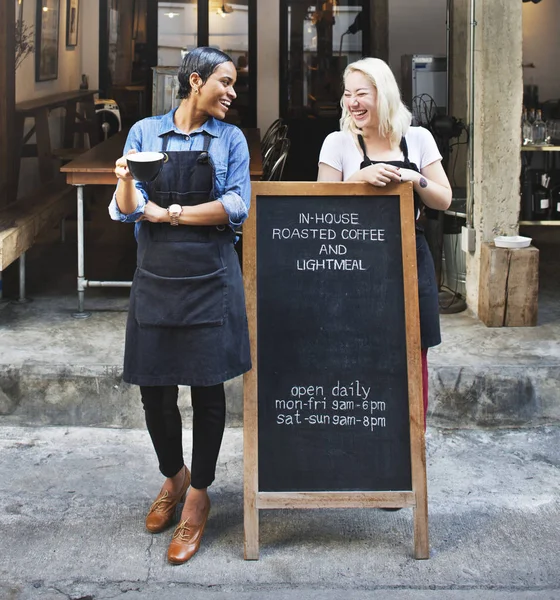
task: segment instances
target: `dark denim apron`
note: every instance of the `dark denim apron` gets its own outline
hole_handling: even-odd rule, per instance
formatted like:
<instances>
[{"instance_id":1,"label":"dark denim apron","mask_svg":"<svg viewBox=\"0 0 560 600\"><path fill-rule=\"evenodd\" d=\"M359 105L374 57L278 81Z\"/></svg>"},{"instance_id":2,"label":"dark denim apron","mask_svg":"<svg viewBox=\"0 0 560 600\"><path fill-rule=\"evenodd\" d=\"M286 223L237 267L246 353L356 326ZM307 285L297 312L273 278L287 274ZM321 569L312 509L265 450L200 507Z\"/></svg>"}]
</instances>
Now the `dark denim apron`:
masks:
<instances>
[{"instance_id":1,"label":"dark denim apron","mask_svg":"<svg viewBox=\"0 0 560 600\"><path fill-rule=\"evenodd\" d=\"M441 344L438 291L433 260L422 227L417 223L416 228L416 246L418 278L421 342L422 350ZM400 148L403 153L404 161L373 161L368 158L363 137L358 134L358 139L364 158L360 166L360 170L373 164L383 163L420 172L417 166L408 159L408 148L405 138L401 139ZM414 208L417 216L422 206L421 199L415 191L414 196Z\"/></svg>"},{"instance_id":2,"label":"dark denim apron","mask_svg":"<svg viewBox=\"0 0 560 600\"><path fill-rule=\"evenodd\" d=\"M207 386L216 385L251 369L248 332L243 285L238 256L234 249L234 232L227 226L172 226L168 223L153 223L143 220L138 233L137 266L132 286L126 336L123 381L144 386L178 385ZM213 200L214 182L214 166L208 151L211 139L210 134L204 133L205 138L203 151L167 151L168 136L164 137L162 151L168 156L161 173L149 189L149 198L164 208L174 204L193 206Z\"/></svg>"}]
</instances>

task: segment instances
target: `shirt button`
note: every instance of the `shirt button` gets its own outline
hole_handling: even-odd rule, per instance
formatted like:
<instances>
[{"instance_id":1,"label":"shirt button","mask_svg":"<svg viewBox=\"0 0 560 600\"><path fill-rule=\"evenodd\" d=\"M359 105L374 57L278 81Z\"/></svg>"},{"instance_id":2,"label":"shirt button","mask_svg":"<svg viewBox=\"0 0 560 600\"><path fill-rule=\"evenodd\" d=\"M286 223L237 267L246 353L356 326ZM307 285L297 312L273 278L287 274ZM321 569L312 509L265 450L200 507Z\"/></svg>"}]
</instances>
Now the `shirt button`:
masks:
<instances>
[{"instance_id":1,"label":"shirt button","mask_svg":"<svg viewBox=\"0 0 560 600\"><path fill-rule=\"evenodd\" d=\"M190 141L190 135L186 134L188 135L185 135L185 141Z\"/></svg>"}]
</instances>

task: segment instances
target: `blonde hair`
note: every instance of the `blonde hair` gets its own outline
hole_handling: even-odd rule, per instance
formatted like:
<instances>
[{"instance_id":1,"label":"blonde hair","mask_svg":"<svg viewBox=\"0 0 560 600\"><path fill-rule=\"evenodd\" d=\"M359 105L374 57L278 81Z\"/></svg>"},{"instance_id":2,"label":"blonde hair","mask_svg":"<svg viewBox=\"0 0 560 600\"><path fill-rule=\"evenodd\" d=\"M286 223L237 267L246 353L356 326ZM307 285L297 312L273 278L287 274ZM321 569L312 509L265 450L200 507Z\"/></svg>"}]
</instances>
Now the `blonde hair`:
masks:
<instances>
[{"instance_id":1,"label":"blonde hair","mask_svg":"<svg viewBox=\"0 0 560 600\"><path fill-rule=\"evenodd\" d=\"M389 138L393 147L398 146L406 133L411 123L411 113L402 102L400 92L394 76L389 66L383 60L376 58L364 58L348 65L344 72L343 77L344 83L348 75L354 72L360 72L368 79L377 91L377 114L379 121L379 133L381 137ZM351 131L355 136L362 132L354 123L350 113L345 106L343 94L341 99L342 115L340 121L340 127L342 131Z\"/></svg>"}]
</instances>

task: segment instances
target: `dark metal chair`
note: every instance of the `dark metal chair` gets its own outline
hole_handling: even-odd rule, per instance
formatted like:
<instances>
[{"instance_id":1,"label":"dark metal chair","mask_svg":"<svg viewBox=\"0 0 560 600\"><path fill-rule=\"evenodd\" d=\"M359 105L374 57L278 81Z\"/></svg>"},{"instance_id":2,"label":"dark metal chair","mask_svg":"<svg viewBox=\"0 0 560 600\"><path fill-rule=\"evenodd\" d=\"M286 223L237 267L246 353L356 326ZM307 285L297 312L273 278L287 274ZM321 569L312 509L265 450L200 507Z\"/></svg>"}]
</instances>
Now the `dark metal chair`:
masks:
<instances>
[{"instance_id":1,"label":"dark metal chair","mask_svg":"<svg viewBox=\"0 0 560 600\"><path fill-rule=\"evenodd\" d=\"M263 172L262 181L277 181L281 180L290 145L290 141L286 136L275 141L263 161Z\"/></svg>"},{"instance_id":2,"label":"dark metal chair","mask_svg":"<svg viewBox=\"0 0 560 600\"><path fill-rule=\"evenodd\" d=\"M282 119L278 118L270 125L263 137L261 141L261 152L264 156L267 151L277 138L279 131L284 125Z\"/></svg>"}]
</instances>

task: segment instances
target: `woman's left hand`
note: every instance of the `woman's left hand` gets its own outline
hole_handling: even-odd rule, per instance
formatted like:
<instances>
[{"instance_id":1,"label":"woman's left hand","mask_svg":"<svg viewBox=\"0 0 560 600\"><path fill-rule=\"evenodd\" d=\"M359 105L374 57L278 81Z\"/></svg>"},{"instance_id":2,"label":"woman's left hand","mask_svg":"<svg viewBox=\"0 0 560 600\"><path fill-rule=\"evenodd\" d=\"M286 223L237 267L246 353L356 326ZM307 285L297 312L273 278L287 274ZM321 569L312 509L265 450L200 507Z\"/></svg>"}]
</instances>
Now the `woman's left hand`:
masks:
<instances>
[{"instance_id":1,"label":"woman's left hand","mask_svg":"<svg viewBox=\"0 0 560 600\"><path fill-rule=\"evenodd\" d=\"M136 221L148 221L153 223L168 222L169 218L167 210L161 207L152 201L148 201L144 208L144 214Z\"/></svg>"}]
</instances>

